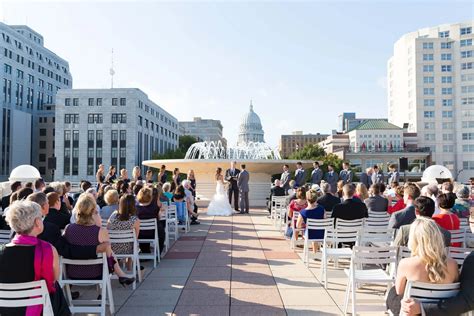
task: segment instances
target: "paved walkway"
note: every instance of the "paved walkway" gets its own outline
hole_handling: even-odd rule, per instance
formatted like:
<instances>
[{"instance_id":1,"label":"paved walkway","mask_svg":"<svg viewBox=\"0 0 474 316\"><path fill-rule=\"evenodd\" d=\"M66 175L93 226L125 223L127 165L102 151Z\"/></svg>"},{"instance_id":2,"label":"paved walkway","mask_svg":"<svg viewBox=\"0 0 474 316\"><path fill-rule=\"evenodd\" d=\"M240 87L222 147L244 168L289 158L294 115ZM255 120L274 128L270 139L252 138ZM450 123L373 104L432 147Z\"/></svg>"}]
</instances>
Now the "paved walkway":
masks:
<instances>
[{"instance_id":1,"label":"paved walkway","mask_svg":"<svg viewBox=\"0 0 474 316\"><path fill-rule=\"evenodd\" d=\"M192 231L178 239L156 270L149 270L143 283L139 284L136 290L118 288L114 283L114 295L118 315L198 315L208 316L243 315L338 315L342 313L344 294L347 279L343 273L344 263L340 263L342 268L329 270L329 290L324 289L319 282L319 262L314 261L308 270L301 260L301 250L294 252L289 247L289 243L273 227L264 210L252 210L250 215L235 215L231 217L208 217L203 213L200 218L202 225L192 226ZM358 293L358 301L383 307L383 287L361 288L362 295Z\"/></svg>"}]
</instances>

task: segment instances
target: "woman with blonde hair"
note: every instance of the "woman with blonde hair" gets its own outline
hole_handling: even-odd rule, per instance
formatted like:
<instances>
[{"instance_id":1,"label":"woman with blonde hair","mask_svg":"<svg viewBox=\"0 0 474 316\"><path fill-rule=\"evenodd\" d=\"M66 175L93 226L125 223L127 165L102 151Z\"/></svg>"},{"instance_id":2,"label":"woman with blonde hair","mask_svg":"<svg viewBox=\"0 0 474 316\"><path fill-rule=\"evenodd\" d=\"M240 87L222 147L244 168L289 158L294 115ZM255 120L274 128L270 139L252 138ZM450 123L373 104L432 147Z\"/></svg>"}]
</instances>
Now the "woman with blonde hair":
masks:
<instances>
[{"instance_id":1,"label":"woman with blonde hair","mask_svg":"<svg viewBox=\"0 0 474 316\"><path fill-rule=\"evenodd\" d=\"M135 181L135 182L143 180L142 176L141 175L141 170L139 166L135 166L132 171L132 177L131 181Z\"/></svg>"},{"instance_id":2,"label":"woman with blonde hair","mask_svg":"<svg viewBox=\"0 0 474 316\"><path fill-rule=\"evenodd\" d=\"M362 183L358 183L356 187L356 194L353 196L359 198L359 200L363 201L369 197L368 191L366 185Z\"/></svg>"},{"instance_id":3,"label":"woman with blonde hair","mask_svg":"<svg viewBox=\"0 0 474 316\"><path fill-rule=\"evenodd\" d=\"M429 218L419 217L411 224L410 229L408 245L411 251L411 257L402 259L399 263L395 285L389 292L387 299L387 307L397 316L400 311L400 302L403 297L406 285L408 281L418 281L427 283L442 284L457 282L459 275L458 265L456 261L448 257L447 251L444 244L443 236L436 222Z\"/></svg>"},{"instance_id":4,"label":"woman with blonde hair","mask_svg":"<svg viewBox=\"0 0 474 316\"><path fill-rule=\"evenodd\" d=\"M107 205L101 208L100 211L100 217L105 220L108 220L112 213L118 209L119 205L119 194L117 190L112 189L107 191L104 196L104 199Z\"/></svg>"},{"instance_id":5,"label":"woman with blonde hair","mask_svg":"<svg viewBox=\"0 0 474 316\"><path fill-rule=\"evenodd\" d=\"M195 174L193 169L190 169L188 172L187 176L187 180L191 181L190 182L192 195L196 198L196 181Z\"/></svg>"}]
</instances>

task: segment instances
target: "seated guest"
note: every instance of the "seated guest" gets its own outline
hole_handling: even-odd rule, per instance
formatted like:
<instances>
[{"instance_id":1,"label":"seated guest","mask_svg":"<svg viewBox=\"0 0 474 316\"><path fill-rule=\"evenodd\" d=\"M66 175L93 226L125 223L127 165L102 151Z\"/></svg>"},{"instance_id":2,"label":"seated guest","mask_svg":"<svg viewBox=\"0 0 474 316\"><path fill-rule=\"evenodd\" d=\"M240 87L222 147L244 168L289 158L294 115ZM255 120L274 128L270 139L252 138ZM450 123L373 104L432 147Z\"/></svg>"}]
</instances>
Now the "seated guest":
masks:
<instances>
[{"instance_id":1,"label":"seated guest","mask_svg":"<svg viewBox=\"0 0 474 316\"><path fill-rule=\"evenodd\" d=\"M77 212L76 222L67 226L63 235L69 243L73 245L84 246L96 246L102 243L109 242L109 235L107 229L101 227L101 222L97 223L97 217L93 217L97 212L97 206L93 196L87 193L81 195L78 199L75 208ZM66 266L66 271L69 278L76 279L100 279L102 276L102 265L85 265L83 266ZM106 253L109 270L113 271L119 278L119 283L124 286L133 283L135 278L127 276L122 270L113 257L113 253L110 244L106 244Z\"/></svg>"},{"instance_id":2,"label":"seated guest","mask_svg":"<svg viewBox=\"0 0 474 316\"><path fill-rule=\"evenodd\" d=\"M163 191L164 196L166 196L171 202L171 200L173 197L173 193L171 191L171 183L167 182L166 181L163 185Z\"/></svg>"},{"instance_id":3,"label":"seated guest","mask_svg":"<svg viewBox=\"0 0 474 316\"><path fill-rule=\"evenodd\" d=\"M439 195L438 200L438 206L440 210L440 214L433 215L433 218L438 225L443 228L447 230L458 230L460 227L460 222L459 217L451 212L451 208L455 205L455 197L452 193L443 194ZM462 243L453 243L452 246L455 247L461 247Z\"/></svg>"},{"instance_id":4,"label":"seated guest","mask_svg":"<svg viewBox=\"0 0 474 316\"><path fill-rule=\"evenodd\" d=\"M294 180L290 180L289 182L289 186L290 188L287 193L289 196L289 201L296 199L296 181Z\"/></svg>"},{"instance_id":5,"label":"seated guest","mask_svg":"<svg viewBox=\"0 0 474 316\"><path fill-rule=\"evenodd\" d=\"M49 243L41 240L37 237L43 232L43 225L41 209L37 203L29 201L16 201L11 205L8 213L6 219L10 227L14 230L16 234L10 244L0 247L0 283L18 283L45 280L50 297L54 315L70 315L70 311L57 281L59 277L59 257L55 248ZM38 306L10 308L0 307L0 315L41 315L43 306L37 305Z\"/></svg>"},{"instance_id":6,"label":"seated guest","mask_svg":"<svg viewBox=\"0 0 474 316\"><path fill-rule=\"evenodd\" d=\"M70 222L70 215L67 215L59 211L61 204L59 195L55 192L49 192L47 196L49 207L49 211L45 217L44 222L48 222L56 225L61 230L65 228Z\"/></svg>"},{"instance_id":7,"label":"seated guest","mask_svg":"<svg viewBox=\"0 0 474 316\"><path fill-rule=\"evenodd\" d=\"M356 187L356 193L354 194L354 198L358 198L359 200L364 201L369 198L369 194L366 186L362 183L358 183Z\"/></svg>"},{"instance_id":8,"label":"seated guest","mask_svg":"<svg viewBox=\"0 0 474 316\"><path fill-rule=\"evenodd\" d=\"M270 193L270 197L268 199L267 204L267 208L269 212L271 212L272 202L272 197L275 196L285 196L285 191L281 186L281 181L278 179L276 179L274 183L274 185L271 189Z\"/></svg>"},{"instance_id":9,"label":"seated guest","mask_svg":"<svg viewBox=\"0 0 474 316\"><path fill-rule=\"evenodd\" d=\"M388 207L387 212L390 214L394 213L405 208L406 206L404 202L403 195L404 197L404 187L402 186L397 186L394 191L395 191L395 196L397 200L397 202L392 206L393 197L392 195L388 195L387 200L388 198Z\"/></svg>"},{"instance_id":10,"label":"seated guest","mask_svg":"<svg viewBox=\"0 0 474 316\"><path fill-rule=\"evenodd\" d=\"M191 181L186 179L182 181L182 184L185 190L185 193L190 205L190 209L191 209L193 213L192 217L197 219L198 215L198 207L195 202L195 199L192 192Z\"/></svg>"},{"instance_id":11,"label":"seated guest","mask_svg":"<svg viewBox=\"0 0 474 316\"><path fill-rule=\"evenodd\" d=\"M309 205L305 209L301 210L300 215L296 224L296 226L300 229L304 227L306 223L308 218L311 219L321 219L325 218L325 209L320 205L318 205L317 200L319 196L318 192L313 190L309 190L306 194L306 199ZM312 230L308 232L308 239L324 239L324 230ZM316 252L318 247L314 241L312 244L313 252Z\"/></svg>"},{"instance_id":12,"label":"seated guest","mask_svg":"<svg viewBox=\"0 0 474 316\"><path fill-rule=\"evenodd\" d=\"M470 214L471 203L470 198L470 192L469 187L465 186L466 185L461 185L456 191L456 198L454 206L452 208L452 212L462 219L463 218L469 218Z\"/></svg>"},{"instance_id":13,"label":"seated guest","mask_svg":"<svg viewBox=\"0 0 474 316\"><path fill-rule=\"evenodd\" d=\"M299 187L296 192L296 199L291 201L289 204L288 209L288 215L289 225L287 226L291 226L291 220L295 211L298 212L304 209L308 206L306 199L306 189L303 185L303 187Z\"/></svg>"},{"instance_id":14,"label":"seated guest","mask_svg":"<svg viewBox=\"0 0 474 316\"><path fill-rule=\"evenodd\" d=\"M191 224L195 225L200 223L194 215L195 215L192 211L190 201L187 197L183 185L179 185L176 189L173 195L172 201L178 203L176 204L177 208L177 212L179 223L179 225L183 225L185 220L185 213L183 212L187 211L188 212L188 216L191 220ZM184 202L186 207L186 210L181 206L184 205L178 202Z\"/></svg>"},{"instance_id":15,"label":"seated guest","mask_svg":"<svg viewBox=\"0 0 474 316\"><path fill-rule=\"evenodd\" d=\"M322 206L323 206L326 212L332 212L333 207L338 204L341 203L341 199L335 196L331 193L331 188L330 184L322 180L321 185L321 190L323 194L323 196L319 198L318 197L317 203Z\"/></svg>"},{"instance_id":16,"label":"seated guest","mask_svg":"<svg viewBox=\"0 0 474 316\"><path fill-rule=\"evenodd\" d=\"M140 221L136 215L135 197L130 194L126 194L120 198L118 210L114 211L109 218L107 227L110 231L117 230L133 230L138 238L140 230ZM113 243L112 246L112 251L116 254L128 254L133 253L133 243Z\"/></svg>"},{"instance_id":17,"label":"seated guest","mask_svg":"<svg viewBox=\"0 0 474 316\"><path fill-rule=\"evenodd\" d=\"M441 193L447 194L448 193L454 194L454 184L452 182L448 181L445 182L443 182L441 186Z\"/></svg>"},{"instance_id":18,"label":"seated guest","mask_svg":"<svg viewBox=\"0 0 474 316\"><path fill-rule=\"evenodd\" d=\"M426 196L432 198L435 203L435 214L437 214L439 213L439 209L437 203L437 198L439 193L439 189L437 185L435 184L431 184L424 186L421 191L421 195L424 196Z\"/></svg>"},{"instance_id":19,"label":"seated guest","mask_svg":"<svg viewBox=\"0 0 474 316\"><path fill-rule=\"evenodd\" d=\"M111 190L107 191L107 193L105 193L104 199L107 205L101 208L100 211L100 217L105 220L109 219L110 215L115 211L118 209L119 197L117 190Z\"/></svg>"},{"instance_id":20,"label":"seated guest","mask_svg":"<svg viewBox=\"0 0 474 316\"><path fill-rule=\"evenodd\" d=\"M137 198L138 204L136 205L136 209L138 218L142 220L147 219L156 219L158 226L159 218L159 214L160 210L156 202L152 204L153 200L153 190L147 187L143 187L138 193ZM154 238L155 231L148 230L139 233L139 238L144 239L150 239ZM149 243L140 243L139 245L142 252L145 253L149 253L151 252Z\"/></svg>"},{"instance_id":21,"label":"seated guest","mask_svg":"<svg viewBox=\"0 0 474 316\"><path fill-rule=\"evenodd\" d=\"M379 183L378 183L371 185L369 192L369 198L365 199L364 202L366 205L369 211L383 213L387 212L388 206L388 200L384 197L382 195L381 188L383 184Z\"/></svg>"},{"instance_id":22,"label":"seated guest","mask_svg":"<svg viewBox=\"0 0 474 316\"><path fill-rule=\"evenodd\" d=\"M455 296L447 299L443 299L436 302L420 304L416 299L410 298L402 300L401 305L401 311L407 315L426 315L433 316L460 315L468 312L474 310L474 288L472 285L474 282L474 252L471 252L465 259L459 278L460 286L461 287L459 293Z\"/></svg>"},{"instance_id":23,"label":"seated guest","mask_svg":"<svg viewBox=\"0 0 474 316\"><path fill-rule=\"evenodd\" d=\"M36 180L34 184L34 191L37 192L42 192L43 190L46 186L46 185L43 179L41 178L40 178Z\"/></svg>"},{"instance_id":24,"label":"seated guest","mask_svg":"<svg viewBox=\"0 0 474 316\"><path fill-rule=\"evenodd\" d=\"M417 218L422 217L427 218L431 220L435 209L435 205L433 201L429 197L419 196L414 202L415 212ZM408 240L411 224L401 226L396 235L394 242L394 246L408 246ZM451 243L451 233L443 228L439 227L442 233L445 246L449 247Z\"/></svg>"},{"instance_id":25,"label":"seated guest","mask_svg":"<svg viewBox=\"0 0 474 316\"><path fill-rule=\"evenodd\" d=\"M398 229L401 226L411 224L415 220L416 216L415 211L415 207L413 206L414 200L420 196L420 189L416 184L412 183L406 183L404 190L404 202L406 206L405 208L392 214L389 221L388 228Z\"/></svg>"},{"instance_id":26,"label":"seated guest","mask_svg":"<svg viewBox=\"0 0 474 316\"><path fill-rule=\"evenodd\" d=\"M92 186L91 182L84 180L83 179L80 183L80 191L75 193L73 196L74 203L73 206L74 206L81 194L85 192L90 188L92 187Z\"/></svg>"},{"instance_id":27,"label":"seated guest","mask_svg":"<svg viewBox=\"0 0 474 316\"><path fill-rule=\"evenodd\" d=\"M364 203L357 199L352 199L355 192L355 188L353 184L346 184L343 188L343 195L344 201L341 203L334 206L332 212L332 218L334 218L334 224L338 218L345 220L352 220L364 218L368 218L368 209Z\"/></svg>"},{"instance_id":28,"label":"seated guest","mask_svg":"<svg viewBox=\"0 0 474 316\"><path fill-rule=\"evenodd\" d=\"M447 251L445 247L442 235L437 224L433 221L425 217L418 217L410 227L409 242L408 246L411 250L412 256L408 258L401 259L399 263L396 278L395 285L389 292L387 296L387 308L392 311L395 315L399 315L401 307L401 300L403 297L406 285L408 281L418 281L427 283L442 284L457 282L458 278L458 266L456 261L448 257Z\"/></svg>"},{"instance_id":29,"label":"seated guest","mask_svg":"<svg viewBox=\"0 0 474 316\"><path fill-rule=\"evenodd\" d=\"M139 191L143 188L143 185L140 183L135 183L133 187L134 188L130 190L132 191L134 196L137 196Z\"/></svg>"},{"instance_id":30,"label":"seated guest","mask_svg":"<svg viewBox=\"0 0 474 316\"><path fill-rule=\"evenodd\" d=\"M1 202L2 210L5 211L8 206L9 206L10 202L11 195L21 189L22 185L20 181L15 181L10 185L11 193L8 195L3 196Z\"/></svg>"}]
</instances>

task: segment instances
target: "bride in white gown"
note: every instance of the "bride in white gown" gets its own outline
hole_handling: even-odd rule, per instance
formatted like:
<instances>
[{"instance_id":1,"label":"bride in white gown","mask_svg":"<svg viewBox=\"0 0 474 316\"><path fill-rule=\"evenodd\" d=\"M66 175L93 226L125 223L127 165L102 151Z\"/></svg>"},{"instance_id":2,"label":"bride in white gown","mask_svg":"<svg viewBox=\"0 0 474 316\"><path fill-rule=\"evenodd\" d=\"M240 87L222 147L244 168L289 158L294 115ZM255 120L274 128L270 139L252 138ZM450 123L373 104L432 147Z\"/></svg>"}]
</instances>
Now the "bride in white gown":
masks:
<instances>
[{"instance_id":1,"label":"bride in white gown","mask_svg":"<svg viewBox=\"0 0 474 316\"><path fill-rule=\"evenodd\" d=\"M207 210L207 215L218 216L229 216L233 214L233 210L228 200L228 197L225 191L224 180L222 173L222 168L218 167L216 171L216 193L210 203Z\"/></svg>"}]
</instances>

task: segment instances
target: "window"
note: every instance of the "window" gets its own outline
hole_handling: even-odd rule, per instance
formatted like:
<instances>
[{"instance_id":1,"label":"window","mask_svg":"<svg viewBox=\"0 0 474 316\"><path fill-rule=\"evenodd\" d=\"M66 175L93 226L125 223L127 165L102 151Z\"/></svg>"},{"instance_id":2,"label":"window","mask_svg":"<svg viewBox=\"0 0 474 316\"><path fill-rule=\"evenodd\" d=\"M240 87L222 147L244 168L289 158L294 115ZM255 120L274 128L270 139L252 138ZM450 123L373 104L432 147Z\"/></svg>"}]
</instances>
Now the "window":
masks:
<instances>
[{"instance_id":1,"label":"window","mask_svg":"<svg viewBox=\"0 0 474 316\"><path fill-rule=\"evenodd\" d=\"M71 99L70 98L66 98L65 101L65 106L70 106L71 104ZM41 79L40 80L41 82Z\"/></svg>"},{"instance_id":2,"label":"window","mask_svg":"<svg viewBox=\"0 0 474 316\"><path fill-rule=\"evenodd\" d=\"M461 100L461 104L463 105L474 104L474 97L469 97L467 98L462 98Z\"/></svg>"},{"instance_id":3,"label":"window","mask_svg":"<svg viewBox=\"0 0 474 316\"><path fill-rule=\"evenodd\" d=\"M424 42L423 45L423 49L433 49L433 42Z\"/></svg>"},{"instance_id":4,"label":"window","mask_svg":"<svg viewBox=\"0 0 474 316\"><path fill-rule=\"evenodd\" d=\"M473 57L473 51L471 50L467 51L461 51L461 58L468 58Z\"/></svg>"},{"instance_id":5,"label":"window","mask_svg":"<svg viewBox=\"0 0 474 316\"><path fill-rule=\"evenodd\" d=\"M450 134L443 134L443 141L452 141L453 139L453 134L449 133Z\"/></svg>"},{"instance_id":6,"label":"window","mask_svg":"<svg viewBox=\"0 0 474 316\"><path fill-rule=\"evenodd\" d=\"M435 123L433 122L425 122L424 124L424 128L430 130L436 129L435 128Z\"/></svg>"},{"instance_id":7,"label":"window","mask_svg":"<svg viewBox=\"0 0 474 316\"><path fill-rule=\"evenodd\" d=\"M463 169L466 170L474 170L474 161L463 161Z\"/></svg>"},{"instance_id":8,"label":"window","mask_svg":"<svg viewBox=\"0 0 474 316\"><path fill-rule=\"evenodd\" d=\"M94 106L94 98L89 98L88 101L88 105L90 106Z\"/></svg>"},{"instance_id":9,"label":"window","mask_svg":"<svg viewBox=\"0 0 474 316\"><path fill-rule=\"evenodd\" d=\"M120 141L126 141L126 130L120 130Z\"/></svg>"},{"instance_id":10,"label":"window","mask_svg":"<svg viewBox=\"0 0 474 316\"><path fill-rule=\"evenodd\" d=\"M465 40L461 40L460 43L460 47L472 46L472 39L463 39Z\"/></svg>"},{"instance_id":11,"label":"window","mask_svg":"<svg viewBox=\"0 0 474 316\"><path fill-rule=\"evenodd\" d=\"M97 98L96 101L96 105L98 106L102 106L102 98Z\"/></svg>"},{"instance_id":12,"label":"window","mask_svg":"<svg viewBox=\"0 0 474 316\"><path fill-rule=\"evenodd\" d=\"M39 144L39 148L41 149L45 149L46 147L46 141L40 141Z\"/></svg>"},{"instance_id":13,"label":"window","mask_svg":"<svg viewBox=\"0 0 474 316\"><path fill-rule=\"evenodd\" d=\"M445 61L449 61L452 60L452 54L450 53L442 53L441 56L441 60Z\"/></svg>"},{"instance_id":14,"label":"window","mask_svg":"<svg viewBox=\"0 0 474 316\"><path fill-rule=\"evenodd\" d=\"M434 57L433 59L433 54L423 54L423 61L433 61Z\"/></svg>"},{"instance_id":15,"label":"window","mask_svg":"<svg viewBox=\"0 0 474 316\"><path fill-rule=\"evenodd\" d=\"M12 72L12 67L10 65L6 64L4 64L4 70L6 74L10 74L11 76Z\"/></svg>"},{"instance_id":16,"label":"window","mask_svg":"<svg viewBox=\"0 0 474 316\"><path fill-rule=\"evenodd\" d=\"M423 79L424 84L433 83L434 83L434 78L433 76L427 77L425 76Z\"/></svg>"},{"instance_id":17,"label":"window","mask_svg":"<svg viewBox=\"0 0 474 316\"><path fill-rule=\"evenodd\" d=\"M143 126L143 121L142 116L138 116L139 120L139 126Z\"/></svg>"},{"instance_id":18,"label":"window","mask_svg":"<svg viewBox=\"0 0 474 316\"><path fill-rule=\"evenodd\" d=\"M423 90L423 94L426 95L434 95L434 88L424 88Z\"/></svg>"},{"instance_id":19,"label":"window","mask_svg":"<svg viewBox=\"0 0 474 316\"><path fill-rule=\"evenodd\" d=\"M88 123L90 124L94 124L94 123L98 124L102 124L103 122L103 115L101 114L88 114Z\"/></svg>"},{"instance_id":20,"label":"window","mask_svg":"<svg viewBox=\"0 0 474 316\"><path fill-rule=\"evenodd\" d=\"M447 31L441 31L443 32L439 32L439 37L442 38L447 38L449 37L449 33L451 32Z\"/></svg>"},{"instance_id":21,"label":"window","mask_svg":"<svg viewBox=\"0 0 474 316\"><path fill-rule=\"evenodd\" d=\"M454 145L443 145L443 152L454 152Z\"/></svg>"},{"instance_id":22,"label":"window","mask_svg":"<svg viewBox=\"0 0 474 316\"><path fill-rule=\"evenodd\" d=\"M471 133L462 133L462 140L474 140L474 132L469 132Z\"/></svg>"},{"instance_id":23,"label":"window","mask_svg":"<svg viewBox=\"0 0 474 316\"><path fill-rule=\"evenodd\" d=\"M46 160L46 155L44 154L39 154L39 161L41 162L45 162Z\"/></svg>"},{"instance_id":24,"label":"window","mask_svg":"<svg viewBox=\"0 0 474 316\"><path fill-rule=\"evenodd\" d=\"M460 28L460 35L464 35L471 34L472 32L472 27L463 27L465 28Z\"/></svg>"},{"instance_id":25,"label":"window","mask_svg":"<svg viewBox=\"0 0 474 316\"><path fill-rule=\"evenodd\" d=\"M463 121L462 124L462 128L474 128L474 121Z\"/></svg>"},{"instance_id":26,"label":"window","mask_svg":"<svg viewBox=\"0 0 474 316\"><path fill-rule=\"evenodd\" d=\"M445 118L452 118L453 116L453 111L442 111L442 117Z\"/></svg>"},{"instance_id":27,"label":"window","mask_svg":"<svg viewBox=\"0 0 474 316\"><path fill-rule=\"evenodd\" d=\"M451 95L452 93L452 88L442 88L442 95Z\"/></svg>"},{"instance_id":28,"label":"window","mask_svg":"<svg viewBox=\"0 0 474 316\"><path fill-rule=\"evenodd\" d=\"M452 76L442 76L441 78L441 82L444 83L452 83Z\"/></svg>"},{"instance_id":29,"label":"window","mask_svg":"<svg viewBox=\"0 0 474 316\"><path fill-rule=\"evenodd\" d=\"M463 152L474 152L474 144L469 144L467 145L463 145L462 148Z\"/></svg>"},{"instance_id":30,"label":"window","mask_svg":"<svg viewBox=\"0 0 474 316\"><path fill-rule=\"evenodd\" d=\"M474 110L462 110L461 113L462 116L465 117L474 117Z\"/></svg>"},{"instance_id":31,"label":"window","mask_svg":"<svg viewBox=\"0 0 474 316\"><path fill-rule=\"evenodd\" d=\"M451 49L452 47L452 42L442 42L441 45L441 49Z\"/></svg>"},{"instance_id":32,"label":"window","mask_svg":"<svg viewBox=\"0 0 474 316\"><path fill-rule=\"evenodd\" d=\"M444 72L451 72L452 70L452 66L450 65L441 65L441 71Z\"/></svg>"},{"instance_id":33,"label":"window","mask_svg":"<svg viewBox=\"0 0 474 316\"><path fill-rule=\"evenodd\" d=\"M443 99L442 102L442 106L450 107L453 106L453 100L451 99Z\"/></svg>"},{"instance_id":34,"label":"window","mask_svg":"<svg viewBox=\"0 0 474 316\"><path fill-rule=\"evenodd\" d=\"M442 129L446 130L450 130L454 129L454 123L452 122L443 122L442 125Z\"/></svg>"},{"instance_id":35,"label":"window","mask_svg":"<svg viewBox=\"0 0 474 316\"><path fill-rule=\"evenodd\" d=\"M435 112L433 111L424 111L424 117L427 118L434 118L435 116Z\"/></svg>"},{"instance_id":36,"label":"window","mask_svg":"<svg viewBox=\"0 0 474 316\"><path fill-rule=\"evenodd\" d=\"M126 98L120 98L120 106L126 106Z\"/></svg>"},{"instance_id":37,"label":"window","mask_svg":"<svg viewBox=\"0 0 474 316\"><path fill-rule=\"evenodd\" d=\"M79 99L77 98L73 98L73 106L78 106L79 104Z\"/></svg>"},{"instance_id":38,"label":"window","mask_svg":"<svg viewBox=\"0 0 474 316\"><path fill-rule=\"evenodd\" d=\"M46 136L46 129L41 128L39 131L39 135L42 136Z\"/></svg>"},{"instance_id":39,"label":"window","mask_svg":"<svg viewBox=\"0 0 474 316\"><path fill-rule=\"evenodd\" d=\"M471 62L467 62L469 63L461 63L461 69L464 70L473 69L473 63Z\"/></svg>"},{"instance_id":40,"label":"window","mask_svg":"<svg viewBox=\"0 0 474 316\"><path fill-rule=\"evenodd\" d=\"M470 85L472 86L462 86L461 89L461 93L473 93L474 91L474 85Z\"/></svg>"},{"instance_id":41,"label":"window","mask_svg":"<svg viewBox=\"0 0 474 316\"><path fill-rule=\"evenodd\" d=\"M112 106L117 106L118 104L118 98L112 98Z\"/></svg>"},{"instance_id":42,"label":"window","mask_svg":"<svg viewBox=\"0 0 474 316\"><path fill-rule=\"evenodd\" d=\"M434 141L435 139L435 134L428 133L430 134L425 134L425 138L423 138L427 141Z\"/></svg>"},{"instance_id":43,"label":"window","mask_svg":"<svg viewBox=\"0 0 474 316\"><path fill-rule=\"evenodd\" d=\"M112 116L111 120L112 124L119 123L126 123L126 114L124 113L113 113Z\"/></svg>"},{"instance_id":44,"label":"window","mask_svg":"<svg viewBox=\"0 0 474 316\"><path fill-rule=\"evenodd\" d=\"M434 66L432 65L423 65L423 72L433 72L434 70Z\"/></svg>"},{"instance_id":45,"label":"window","mask_svg":"<svg viewBox=\"0 0 474 316\"><path fill-rule=\"evenodd\" d=\"M79 114L65 114L64 123L67 124L72 124L70 123L78 124L79 122Z\"/></svg>"}]
</instances>

